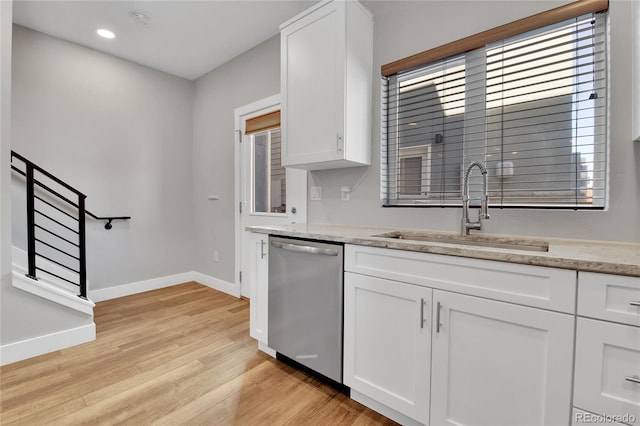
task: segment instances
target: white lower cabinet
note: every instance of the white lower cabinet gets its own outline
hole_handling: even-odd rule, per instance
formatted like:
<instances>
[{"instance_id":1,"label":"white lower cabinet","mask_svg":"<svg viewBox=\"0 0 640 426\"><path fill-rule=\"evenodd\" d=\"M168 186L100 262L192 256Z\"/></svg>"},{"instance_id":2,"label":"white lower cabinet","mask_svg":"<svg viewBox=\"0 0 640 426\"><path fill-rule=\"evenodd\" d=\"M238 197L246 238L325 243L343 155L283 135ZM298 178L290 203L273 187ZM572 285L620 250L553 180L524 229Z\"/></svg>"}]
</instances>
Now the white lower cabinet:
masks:
<instances>
[{"instance_id":1,"label":"white lower cabinet","mask_svg":"<svg viewBox=\"0 0 640 426\"><path fill-rule=\"evenodd\" d=\"M574 317L570 315L453 293L435 290L434 295L431 388L431 425L568 425L570 420Z\"/></svg>"},{"instance_id":2,"label":"white lower cabinet","mask_svg":"<svg viewBox=\"0 0 640 426\"><path fill-rule=\"evenodd\" d=\"M640 278L605 274L578 272L578 292L574 392L574 424L584 423L640 425Z\"/></svg>"},{"instance_id":3,"label":"white lower cabinet","mask_svg":"<svg viewBox=\"0 0 640 426\"><path fill-rule=\"evenodd\" d=\"M609 418L617 422L634 425L640 425L640 328L631 326L578 317L576 347L576 373L574 393L574 406Z\"/></svg>"},{"instance_id":4,"label":"white lower cabinet","mask_svg":"<svg viewBox=\"0 0 640 426\"><path fill-rule=\"evenodd\" d=\"M464 259L451 259L440 256L356 246L345 246L345 282L344 381L357 395L364 395L360 402L406 425L414 421L426 425L569 425L571 421L571 400L575 317L571 307L575 305L576 272L557 273L549 268L534 268L524 265L521 271L512 264ZM503 291L511 281L517 289L521 275L528 285L522 296ZM474 295L448 290L451 285L456 290L470 288ZM564 312L540 308L539 304L547 304ZM514 303L514 299L524 303L533 298L532 306ZM455 281L449 285L446 277L454 277ZM541 293L538 299L527 295ZM553 277L553 286L547 277Z\"/></svg>"},{"instance_id":5,"label":"white lower cabinet","mask_svg":"<svg viewBox=\"0 0 640 426\"><path fill-rule=\"evenodd\" d=\"M269 236L265 234L255 233L251 233L249 240L250 261L249 270L249 275L244 278L249 281L250 287L250 336L262 343L267 344L268 332L268 250Z\"/></svg>"},{"instance_id":6,"label":"white lower cabinet","mask_svg":"<svg viewBox=\"0 0 640 426\"><path fill-rule=\"evenodd\" d=\"M578 280L578 293L577 314L582 317L588 317L636 326L640 326L640 278L597 273L580 272Z\"/></svg>"},{"instance_id":7,"label":"white lower cabinet","mask_svg":"<svg viewBox=\"0 0 640 426\"><path fill-rule=\"evenodd\" d=\"M429 416L429 384L431 328L430 313L432 289L399 282L346 272L344 279L344 302L345 306L344 327L344 383L352 389L382 404L417 421L426 424Z\"/></svg>"}]
</instances>

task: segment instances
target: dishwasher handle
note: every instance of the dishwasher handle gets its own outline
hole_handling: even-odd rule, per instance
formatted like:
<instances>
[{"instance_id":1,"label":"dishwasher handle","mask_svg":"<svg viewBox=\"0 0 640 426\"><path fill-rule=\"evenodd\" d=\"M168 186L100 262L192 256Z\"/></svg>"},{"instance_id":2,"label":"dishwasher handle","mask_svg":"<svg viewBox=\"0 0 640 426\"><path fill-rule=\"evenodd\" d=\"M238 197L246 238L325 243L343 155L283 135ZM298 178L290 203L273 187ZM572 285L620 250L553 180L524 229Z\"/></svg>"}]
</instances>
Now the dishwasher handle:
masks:
<instances>
[{"instance_id":1,"label":"dishwasher handle","mask_svg":"<svg viewBox=\"0 0 640 426\"><path fill-rule=\"evenodd\" d=\"M285 250L304 253L318 255L334 256L338 256L339 251L335 249L328 249L289 243L284 243L277 241L271 241L271 246Z\"/></svg>"}]
</instances>

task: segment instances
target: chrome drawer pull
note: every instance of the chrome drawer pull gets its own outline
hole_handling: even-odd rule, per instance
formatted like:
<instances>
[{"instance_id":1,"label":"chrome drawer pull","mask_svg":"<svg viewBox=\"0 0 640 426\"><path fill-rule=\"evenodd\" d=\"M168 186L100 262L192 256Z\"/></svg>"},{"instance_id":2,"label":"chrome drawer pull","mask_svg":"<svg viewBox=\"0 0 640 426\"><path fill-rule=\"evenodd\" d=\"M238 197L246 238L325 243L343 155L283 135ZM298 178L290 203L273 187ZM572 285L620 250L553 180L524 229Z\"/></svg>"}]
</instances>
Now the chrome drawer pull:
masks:
<instances>
[{"instance_id":1,"label":"chrome drawer pull","mask_svg":"<svg viewBox=\"0 0 640 426\"><path fill-rule=\"evenodd\" d=\"M440 323L440 314L441 308L442 306L440 302L437 303L436 322L436 333L439 333L441 324Z\"/></svg>"},{"instance_id":2,"label":"chrome drawer pull","mask_svg":"<svg viewBox=\"0 0 640 426\"><path fill-rule=\"evenodd\" d=\"M425 302L424 298L421 298L420 318L420 327L421 329L424 328L425 322L426 321L424 315Z\"/></svg>"},{"instance_id":3,"label":"chrome drawer pull","mask_svg":"<svg viewBox=\"0 0 640 426\"><path fill-rule=\"evenodd\" d=\"M624 378L626 379L625 380L636 384L640 384L640 377L636 376L628 376Z\"/></svg>"},{"instance_id":4,"label":"chrome drawer pull","mask_svg":"<svg viewBox=\"0 0 640 426\"><path fill-rule=\"evenodd\" d=\"M628 303L632 306L635 306L640 307L640 301L631 301Z\"/></svg>"}]
</instances>

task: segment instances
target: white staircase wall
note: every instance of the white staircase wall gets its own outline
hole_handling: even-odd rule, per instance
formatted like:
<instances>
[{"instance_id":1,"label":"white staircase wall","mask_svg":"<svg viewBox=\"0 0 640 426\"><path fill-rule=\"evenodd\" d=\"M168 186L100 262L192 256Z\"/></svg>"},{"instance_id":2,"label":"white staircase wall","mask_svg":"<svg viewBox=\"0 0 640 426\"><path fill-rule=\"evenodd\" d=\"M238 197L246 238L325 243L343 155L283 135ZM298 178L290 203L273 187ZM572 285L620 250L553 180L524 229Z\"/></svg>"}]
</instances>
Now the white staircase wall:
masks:
<instances>
[{"instance_id":1,"label":"white staircase wall","mask_svg":"<svg viewBox=\"0 0 640 426\"><path fill-rule=\"evenodd\" d=\"M0 365L4 365L75 345L95 340L96 334L93 318L93 309L95 305L92 301L77 297L78 287L56 278L41 277L37 281L27 277L27 252L16 247L12 247L12 271L10 285L3 285L2 292L3 307L1 315L2 339L0 349ZM45 260L40 260L38 264L58 275L72 279L69 271ZM12 302L5 305L7 299Z\"/></svg>"},{"instance_id":2,"label":"white staircase wall","mask_svg":"<svg viewBox=\"0 0 640 426\"><path fill-rule=\"evenodd\" d=\"M95 340L95 325L93 321L92 307L83 312L79 305L65 306L63 291L45 283L30 283L27 278L16 272L15 282L7 284L3 282L2 295L0 365L4 365L85 342ZM77 296L66 296L73 297L80 300ZM27 289L30 284L31 290Z\"/></svg>"},{"instance_id":3,"label":"white staircase wall","mask_svg":"<svg viewBox=\"0 0 640 426\"><path fill-rule=\"evenodd\" d=\"M13 271L14 273L26 274L28 270L28 261L27 252L13 245L12 250L12 257ZM71 281L78 282L78 274L72 272L44 259L39 258L36 263L41 267L59 276L67 279ZM38 277L42 277L48 283L68 292L76 297L79 292L79 287L58 278L53 275L48 274L41 271L37 271Z\"/></svg>"}]
</instances>

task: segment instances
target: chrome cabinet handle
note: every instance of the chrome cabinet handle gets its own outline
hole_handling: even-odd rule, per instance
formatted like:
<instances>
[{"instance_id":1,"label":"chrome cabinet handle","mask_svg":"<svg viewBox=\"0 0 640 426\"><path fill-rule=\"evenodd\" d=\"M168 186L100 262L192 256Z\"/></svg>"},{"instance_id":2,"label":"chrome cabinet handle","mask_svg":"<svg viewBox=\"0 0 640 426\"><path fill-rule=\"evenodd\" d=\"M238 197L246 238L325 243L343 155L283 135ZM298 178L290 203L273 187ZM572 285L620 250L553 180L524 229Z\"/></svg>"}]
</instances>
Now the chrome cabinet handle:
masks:
<instances>
[{"instance_id":1,"label":"chrome cabinet handle","mask_svg":"<svg viewBox=\"0 0 640 426\"><path fill-rule=\"evenodd\" d=\"M628 303L632 306L635 306L640 307L640 301L631 301Z\"/></svg>"},{"instance_id":2,"label":"chrome cabinet handle","mask_svg":"<svg viewBox=\"0 0 640 426\"><path fill-rule=\"evenodd\" d=\"M337 153L341 153L342 151L340 144L341 145L342 138L339 133L338 135L337 133L337 141L336 139L337 147Z\"/></svg>"},{"instance_id":3,"label":"chrome cabinet handle","mask_svg":"<svg viewBox=\"0 0 640 426\"><path fill-rule=\"evenodd\" d=\"M440 302L437 302L436 315L436 333L439 333L440 331L440 320L441 306L442 306Z\"/></svg>"},{"instance_id":4,"label":"chrome cabinet handle","mask_svg":"<svg viewBox=\"0 0 640 426\"><path fill-rule=\"evenodd\" d=\"M625 380L636 384L640 384L640 377L636 376L628 376L624 378L626 379Z\"/></svg>"},{"instance_id":5,"label":"chrome cabinet handle","mask_svg":"<svg viewBox=\"0 0 640 426\"><path fill-rule=\"evenodd\" d=\"M423 329L426 321L424 315L425 302L424 298L421 298L420 313L420 328Z\"/></svg>"},{"instance_id":6,"label":"chrome cabinet handle","mask_svg":"<svg viewBox=\"0 0 640 426\"><path fill-rule=\"evenodd\" d=\"M264 249L265 245L265 241L263 240L261 240L261 259L264 259L265 254Z\"/></svg>"},{"instance_id":7,"label":"chrome cabinet handle","mask_svg":"<svg viewBox=\"0 0 640 426\"><path fill-rule=\"evenodd\" d=\"M290 251L305 253L310 254L332 256L338 256L339 251L335 249L326 249L308 246L294 244L288 243L283 243L276 241L271 241L271 246L279 248Z\"/></svg>"}]
</instances>

